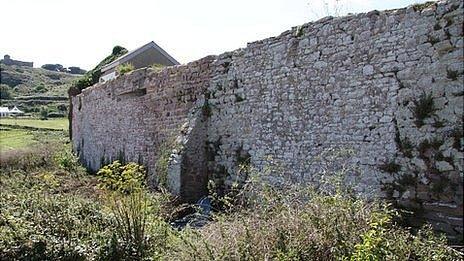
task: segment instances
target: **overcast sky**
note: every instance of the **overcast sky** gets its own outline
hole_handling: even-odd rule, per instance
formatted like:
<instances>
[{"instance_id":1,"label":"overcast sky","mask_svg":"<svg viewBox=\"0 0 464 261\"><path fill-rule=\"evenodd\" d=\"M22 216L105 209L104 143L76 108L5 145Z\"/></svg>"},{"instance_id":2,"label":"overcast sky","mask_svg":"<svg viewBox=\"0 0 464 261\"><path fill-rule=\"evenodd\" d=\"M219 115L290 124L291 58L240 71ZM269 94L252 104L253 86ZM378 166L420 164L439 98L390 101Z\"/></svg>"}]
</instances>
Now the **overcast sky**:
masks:
<instances>
[{"instance_id":1,"label":"overcast sky","mask_svg":"<svg viewBox=\"0 0 464 261\"><path fill-rule=\"evenodd\" d=\"M34 62L34 66L38 67L46 63L59 63L65 66L79 66L85 69L90 69L111 52L112 46L121 45L131 50L153 40L181 63L192 61L211 54L217 54L243 47L249 42L277 35L290 28L323 17L326 13L323 2L329 2L329 10L334 10L332 5L335 0L165 0L51 0L0 0L0 55L9 54L15 59ZM358 13L375 9L380 10L402 7L415 3L426 2L422 0L340 0L342 4L341 13Z\"/></svg>"}]
</instances>

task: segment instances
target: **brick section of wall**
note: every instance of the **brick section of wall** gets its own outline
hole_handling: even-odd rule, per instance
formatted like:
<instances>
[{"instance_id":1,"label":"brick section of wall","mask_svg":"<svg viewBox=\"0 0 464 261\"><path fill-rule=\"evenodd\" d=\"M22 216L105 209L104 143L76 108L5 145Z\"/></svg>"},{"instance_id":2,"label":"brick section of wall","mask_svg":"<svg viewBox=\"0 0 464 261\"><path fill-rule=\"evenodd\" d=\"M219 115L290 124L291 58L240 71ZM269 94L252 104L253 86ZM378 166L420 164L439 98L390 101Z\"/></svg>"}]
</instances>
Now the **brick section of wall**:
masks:
<instances>
[{"instance_id":1,"label":"brick section of wall","mask_svg":"<svg viewBox=\"0 0 464 261\"><path fill-rule=\"evenodd\" d=\"M83 90L82 94L72 97L72 137L74 148L83 163L92 170L98 170L103 163L107 163L117 159L142 163L147 167L151 185L156 183L155 167L160 145L177 134L184 123L188 121L189 112L207 87L210 77L210 63L215 58L211 56L185 65L169 67L159 72L149 69L140 69L103 84L99 84Z\"/></svg>"},{"instance_id":2,"label":"brick section of wall","mask_svg":"<svg viewBox=\"0 0 464 261\"><path fill-rule=\"evenodd\" d=\"M252 165L263 170L272 161L277 170L296 182L320 183L322 176L344 167L348 170L345 181L354 185L361 194L391 198L399 205L418 211L412 218L428 219L438 229L457 239L462 238L463 206L463 168L464 162L462 133L463 123L463 2L458 0L441 1L421 11L415 7L383 12L373 11L368 13L338 18L326 18L294 28L278 36L251 43L245 48L185 65L166 69L159 73L140 70L106 84L94 86L73 98L73 139L75 148L92 168L98 168L101 154L114 159L122 149L127 159L136 160L140 156L153 177L158 145L169 135L179 133L179 126L186 123L190 130L181 135L183 147L178 156L177 186L185 196L204 189L207 178L214 179L225 187L244 178L235 174L240 161L249 157ZM320 156L331 150L350 151L350 156L327 162ZM430 109L430 99L434 106L421 122L417 115ZM147 95L137 96L135 91L145 88ZM191 113L201 109L203 113Z\"/></svg>"}]
</instances>

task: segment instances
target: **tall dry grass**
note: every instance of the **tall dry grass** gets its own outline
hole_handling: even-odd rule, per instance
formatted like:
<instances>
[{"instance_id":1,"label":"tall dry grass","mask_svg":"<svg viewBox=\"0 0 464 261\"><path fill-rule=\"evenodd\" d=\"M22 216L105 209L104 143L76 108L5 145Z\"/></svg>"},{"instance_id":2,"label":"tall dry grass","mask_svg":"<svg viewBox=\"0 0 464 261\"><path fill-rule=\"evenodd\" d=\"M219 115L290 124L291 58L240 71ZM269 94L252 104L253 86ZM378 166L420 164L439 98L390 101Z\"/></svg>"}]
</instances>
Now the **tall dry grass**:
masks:
<instances>
[{"instance_id":1,"label":"tall dry grass","mask_svg":"<svg viewBox=\"0 0 464 261\"><path fill-rule=\"evenodd\" d=\"M240 190L231 192L233 197L225 197L229 202L223 205L232 206L233 211L215 215L213 222L200 229L188 228L178 234L171 251L166 253L166 260L462 260L462 254L447 246L444 236L436 236L428 226L417 234L413 234L406 228L400 226L395 223L396 212L390 205L380 201L360 199L351 193L352 188L325 186L327 190L285 181L276 186L267 182L267 176L255 172Z\"/></svg>"}]
</instances>

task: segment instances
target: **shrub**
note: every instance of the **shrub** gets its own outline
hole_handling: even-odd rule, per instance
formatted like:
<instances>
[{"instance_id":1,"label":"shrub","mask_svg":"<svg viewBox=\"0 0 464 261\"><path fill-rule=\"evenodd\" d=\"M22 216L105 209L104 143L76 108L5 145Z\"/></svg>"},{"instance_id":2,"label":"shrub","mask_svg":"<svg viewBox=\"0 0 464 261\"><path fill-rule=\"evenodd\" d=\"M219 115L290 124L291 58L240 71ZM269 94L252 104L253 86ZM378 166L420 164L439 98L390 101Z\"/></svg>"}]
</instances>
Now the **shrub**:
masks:
<instances>
[{"instance_id":1,"label":"shrub","mask_svg":"<svg viewBox=\"0 0 464 261\"><path fill-rule=\"evenodd\" d=\"M110 225L109 218L102 213L98 203L76 197L46 196L35 193L24 192L20 195L16 194L15 201L11 202L12 196L8 202L2 202L2 213L0 213L0 220L5 222L0 228L0 260L55 260L59 259L76 260L84 260L84 256L91 256L94 249L93 244L98 244L97 236L100 231L106 231L105 227Z\"/></svg>"},{"instance_id":2,"label":"shrub","mask_svg":"<svg viewBox=\"0 0 464 261\"><path fill-rule=\"evenodd\" d=\"M123 47L116 45L118 46L114 46L112 50L112 55L115 56L116 56L127 53L127 50ZM108 60L108 57L107 58Z\"/></svg>"},{"instance_id":3,"label":"shrub","mask_svg":"<svg viewBox=\"0 0 464 261\"><path fill-rule=\"evenodd\" d=\"M36 164L26 171L18 168L2 169L0 183L0 260L462 260L463 255L447 246L445 238L434 235L430 227L425 227L415 234L395 223L396 211L388 204L376 200L368 201L355 197L350 187L344 187L343 172L333 174L334 179L321 179L337 188L313 187L303 184L296 184L282 175L275 174L279 169L272 169L272 180L267 172L257 172L248 166L247 173L250 177L243 185L234 187L233 193L226 193L224 198L216 199L228 203L230 211L213 214L211 222L198 229L187 228L181 231L173 230L166 221L172 214L173 199L165 194L147 192L143 186L143 168L133 163L122 165L117 161L101 170L99 177L103 185L116 191L94 189L94 177L87 175L76 175L76 171L67 172L63 167L68 160L60 153L55 154L55 161L49 159L46 171Z\"/></svg>"},{"instance_id":4,"label":"shrub","mask_svg":"<svg viewBox=\"0 0 464 261\"><path fill-rule=\"evenodd\" d=\"M458 78L458 71L453 70L449 69L447 69L447 78L451 79L452 80L457 80Z\"/></svg>"},{"instance_id":5,"label":"shrub","mask_svg":"<svg viewBox=\"0 0 464 261\"><path fill-rule=\"evenodd\" d=\"M160 64L156 63L151 65L151 69L152 69L157 72L161 71L162 69L166 67L167 66Z\"/></svg>"},{"instance_id":6,"label":"shrub","mask_svg":"<svg viewBox=\"0 0 464 261\"><path fill-rule=\"evenodd\" d=\"M413 113L416 118L416 124L419 128L420 127L424 124L424 120L427 118L432 116L436 110L433 98L431 93L427 95L427 94L423 93L420 97L418 101L414 101L414 104Z\"/></svg>"},{"instance_id":7,"label":"shrub","mask_svg":"<svg viewBox=\"0 0 464 261\"><path fill-rule=\"evenodd\" d=\"M45 64L40 67L46 70L58 72L64 72L65 70L65 68L60 64Z\"/></svg>"},{"instance_id":8,"label":"shrub","mask_svg":"<svg viewBox=\"0 0 464 261\"><path fill-rule=\"evenodd\" d=\"M123 165L118 161L114 161L113 163L103 167L97 173L100 183L100 187L114 191L118 191L125 194L129 194L132 192L140 190L143 187L145 179L145 171L143 167L135 163L130 163Z\"/></svg>"},{"instance_id":9,"label":"shrub","mask_svg":"<svg viewBox=\"0 0 464 261\"><path fill-rule=\"evenodd\" d=\"M235 212L227 214L218 214L214 216L214 221L199 230L188 228L179 233L179 240L174 242L171 251L166 253L168 259L175 260L402 260L413 259L428 260L438 257L433 260L460 260L461 254L446 245L444 239L433 235L430 228L424 228L418 235L414 235L406 229L395 224L396 211L389 205L378 201L369 202L343 193L348 189L335 189L333 193L317 190L306 185L295 185L285 181L277 186L266 181L266 177L256 177L255 173L239 194L242 199L233 202L242 202L235 207ZM424 232L429 237L423 237Z\"/></svg>"},{"instance_id":10,"label":"shrub","mask_svg":"<svg viewBox=\"0 0 464 261\"><path fill-rule=\"evenodd\" d=\"M441 139L436 137L430 140L428 139L423 140L419 145L417 149L419 153L419 157L423 159L428 159L432 156L439 152L439 148L443 145L444 141Z\"/></svg>"},{"instance_id":11,"label":"shrub","mask_svg":"<svg viewBox=\"0 0 464 261\"><path fill-rule=\"evenodd\" d=\"M439 42L440 42L439 38L436 37L432 35L429 35L428 38L428 42L432 44L433 45L434 45Z\"/></svg>"},{"instance_id":12,"label":"shrub","mask_svg":"<svg viewBox=\"0 0 464 261\"><path fill-rule=\"evenodd\" d=\"M432 6L436 4L436 3L432 1L430 1L423 3L419 4L415 4L412 6L415 11L421 11Z\"/></svg>"},{"instance_id":13,"label":"shrub","mask_svg":"<svg viewBox=\"0 0 464 261\"><path fill-rule=\"evenodd\" d=\"M99 238L105 237L111 225L109 216L102 211L102 205L90 195L85 197L71 193L57 192L55 185L49 186L62 180L63 174L59 176L50 172L45 172L35 175L16 171L10 175L2 174L0 186L0 260L80 260L91 259L100 247ZM68 181L75 183L78 179L74 176L73 179L59 184L66 187ZM89 186L84 180L80 180L83 187ZM74 186L74 190L79 189Z\"/></svg>"},{"instance_id":14,"label":"shrub","mask_svg":"<svg viewBox=\"0 0 464 261\"><path fill-rule=\"evenodd\" d=\"M459 128L456 128L452 130L451 135L453 138L453 147L457 149L458 150L462 151L462 143L461 141L464 135L463 134L463 130Z\"/></svg>"},{"instance_id":15,"label":"shrub","mask_svg":"<svg viewBox=\"0 0 464 261\"><path fill-rule=\"evenodd\" d=\"M61 168L67 171L73 171L79 168L78 158L70 151L68 150L63 150L58 152L57 152L54 157L56 164Z\"/></svg>"},{"instance_id":16,"label":"shrub","mask_svg":"<svg viewBox=\"0 0 464 261\"><path fill-rule=\"evenodd\" d=\"M168 169L172 154L176 151L178 152L181 148L181 145L176 143L176 141L172 138L168 138L159 146L155 168L157 178L157 182L159 187L166 187L168 180Z\"/></svg>"},{"instance_id":17,"label":"shrub","mask_svg":"<svg viewBox=\"0 0 464 261\"><path fill-rule=\"evenodd\" d=\"M53 112L49 112L51 113L48 113L47 117L52 118L61 118L65 116L63 113Z\"/></svg>"},{"instance_id":18,"label":"shrub","mask_svg":"<svg viewBox=\"0 0 464 261\"><path fill-rule=\"evenodd\" d=\"M49 111L47 107L45 107L45 106L41 108L40 111L40 119L42 120L46 120L48 119L48 115Z\"/></svg>"},{"instance_id":19,"label":"shrub","mask_svg":"<svg viewBox=\"0 0 464 261\"><path fill-rule=\"evenodd\" d=\"M45 85L41 83L42 84L40 84L35 87L35 91L41 93L43 93L49 90L45 87Z\"/></svg>"},{"instance_id":20,"label":"shrub","mask_svg":"<svg viewBox=\"0 0 464 261\"><path fill-rule=\"evenodd\" d=\"M12 95L11 94L11 89L8 85L2 84L0 84L0 99L11 99Z\"/></svg>"},{"instance_id":21,"label":"shrub","mask_svg":"<svg viewBox=\"0 0 464 261\"><path fill-rule=\"evenodd\" d=\"M436 236L430 226L426 226L419 230L416 235L409 233L405 230L393 229L389 229L385 224L390 223L391 219L387 217L383 220L375 221L371 223L371 229L366 233L362 235L362 243L356 245L356 250L350 259L353 260L439 260L462 260L463 254L454 250L446 245L446 238L443 236ZM382 226L381 222L385 222Z\"/></svg>"},{"instance_id":22,"label":"shrub","mask_svg":"<svg viewBox=\"0 0 464 261\"><path fill-rule=\"evenodd\" d=\"M113 228L111 237L106 237L100 253L98 255L100 260L153 260L149 258L153 256L155 260L159 260L168 249L169 239L174 236L174 231L166 221L171 217L174 210L172 196L163 191L159 193L152 193L142 188L129 194L123 194L119 192L110 193L106 203L109 207L113 218L112 223Z\"/></svg>"},{"instance_id":23,"label":"shrub","mask_svg":"<svg viewBox=\"0 0 464 261\"><path fill-rule=\"evenodd\" d=\"M204 116L208 118L212 116L212 108L208 101L206 100L202 107L202 112Z\"/></svg>"},{"instance_id":24,"label":"shrub","mask_svg":"<svg viewBox=\"0 0 464 261\"><path fill-rule=\"evenodd\" d=\"M113 197L111 207L114 218L114 234L110 243L113 245L111 250L105 255L108 257L112 256L113 258L118 257L118 260L124 260L132 258L136 260L141 260L146 254L148 246L147 229L148 207L148 200L146 196L142 191L138 191L126 196L117 194Z\"/></svg>"},{"instance_id":25,"label":"shrub","mask_svg":"<svg viewBox=\"0 0 464 261\"><path fill-rule=\"evenodd\" d=\"M30 165L25 172L20 165L11 165L7 168L1 163L2 170L0 176L0 260L131 260L149 256L161 256L168 243L165 239L174 233L164 219L169 216L171 201L165 194L152 194L140 189L128 195L117 192L105 193L94 188L94 177L83 174L81 166L73 167L74 159L68 150L60 151L44 150L47 154L46 165ZM33 157L41 157L42 150L31 155ZM62 146L48 146L60 150ZM103 200L106 195L112 200Z\"/></svg>"},{"instance_id":26,"label":"shrub","mask_svg":"<svg viewBox=\"0 0 464 261\"><path fill-rule=\"evenodd\" d=\"M119 75L124 75L126 73L130 72L134 70L134 66L130 63L124 63L126 64L122 64L117 67L116 70L117 71Z\"/></svg>"},{"instance_id":27,"label":"shrub","mask_svg":"<svg viewBox=\"0 0 464 261\"><path fill-rule=\"evenodd\" d=\"M162 196L153 196L143 190L139 190L128 195L122 195L118 193L112 195L111 200L109 204L114 218L113 221L114 232L110 240L108 240L104 252L100 253L100 257L104 260L142 260L150 255L159 255L166 247L166 236L171 233L171 229L167 223L161 218L163 209L162 205L168 202L166 198Z\"/></svg>"},{"instance_id":28,"label":"shrub","mask_svg":"<svg viewBox=\"0 0 464 261\"><path fill-rule=\"evenodd\" d=\"M399 146L400 150L404 155L405 156L411 158L413 157L413 153L414 147L412 143L409 139L410 138L405 137L404 139L399 141Z\"/></svg>"},{"instance_id":29,"label":"shrub","mask_svg":"<svg viewBox=\"0 0 464 261\"><path fill-rule=\"evenodd\" d=\"M57 107L58 110L64 112L66 112L68 110L68 106L64 104L58 104Z\"/></svg>"},{"instance_id":30,"label":"shrub","mask_svg":"<svg viewBox=\"0 0 464 261\"><path fill-rule=\"evenodd\" d=\"M401 166L392 160L379 166L379 169L385 172L390 173L396 173L400 171L401 170Z\"/></svg>"}]
</instances>

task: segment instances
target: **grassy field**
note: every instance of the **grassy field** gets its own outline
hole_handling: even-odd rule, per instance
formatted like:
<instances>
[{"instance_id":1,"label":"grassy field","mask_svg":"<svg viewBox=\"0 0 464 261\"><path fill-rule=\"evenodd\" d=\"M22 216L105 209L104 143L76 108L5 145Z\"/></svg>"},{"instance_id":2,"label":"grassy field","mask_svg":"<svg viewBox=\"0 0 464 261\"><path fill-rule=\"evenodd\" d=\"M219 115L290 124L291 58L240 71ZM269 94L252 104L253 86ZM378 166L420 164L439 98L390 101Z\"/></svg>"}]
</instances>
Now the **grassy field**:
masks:
<instances>
[{"instance_id":1,"label":"grassy field","mask_svg":"<svg viewBox=\"0 0 464 261\"><path fill-rule=\"evenodd\" d=\"M31 132L26 130L16 129L2 128L0 131L0 153L23 148L27 147L35 143L34 136Z\"/></svg>"},{"instance_id":2,"label":"grassy field","mask_svg":"<svg viewBox=\"0 0 464 261\"><path fill-rule=\"evenodd\" d=\"M0 119L0 124L4 124L22 126L32 127L39 128L45 128L61 130L67 130L68 128L68 119L66 118L60 118L44 120L36 119L24 119L18 118L20 119L8 118L4 118Z\"/></svg>"},{"instance_id":3,"label":"grassy field","mask_svg":"<svg viewBox=\"0 0 464 261\"><path fill-rule=\"evenodd\" d=\"M60 131L48 131L45 129L53 129L66 131L68 128L68 118L61 118L45 120L35 119L24 119L2 118L0 120L0 124L31 127L38 128L38 130L30 130L18 128L12 128L4 126L0 127L0 156L5 156L5 154L18 149L29 149L47 141L53 140L64 137L64 132Z\"/></svg>"}]
</instances>

